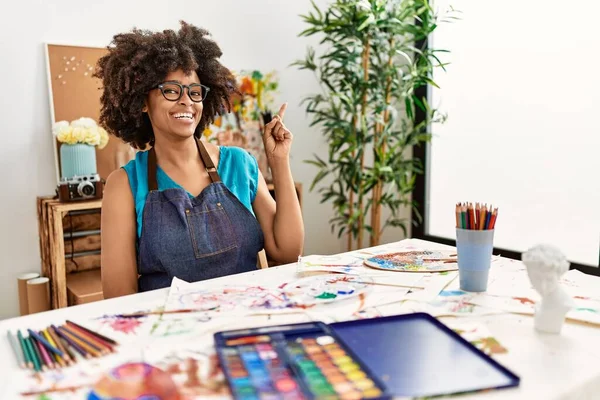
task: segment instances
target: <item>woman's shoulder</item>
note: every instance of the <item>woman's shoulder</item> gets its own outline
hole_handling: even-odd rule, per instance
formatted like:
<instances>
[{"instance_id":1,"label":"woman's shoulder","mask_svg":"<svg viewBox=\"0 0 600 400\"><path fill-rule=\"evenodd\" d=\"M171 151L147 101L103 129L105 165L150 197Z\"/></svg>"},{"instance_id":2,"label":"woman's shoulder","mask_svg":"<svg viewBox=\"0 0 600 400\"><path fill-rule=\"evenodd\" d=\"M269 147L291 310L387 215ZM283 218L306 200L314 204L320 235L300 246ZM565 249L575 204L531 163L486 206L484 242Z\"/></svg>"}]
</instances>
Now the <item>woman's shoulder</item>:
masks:
<instances>
[{"instance_id":1,"label":"woman's shoulder","mask_svg":"<svg viewBox=\"0 0 600 400\"><path fill-rule=\"evenodd\" d=\"M132 187L134 184L131 180L127 172L124 168L120 168L110 173L106 180L104 192L105 197L116 198L122 199L123 196L130 197L132 196Z\"/></svg>"},{"instance_id":2,"label":"woman's shoulder","mask_svg":"<svg viewBox=\"0 0 600 400\"><path fill-rule=\"evenodd\" d=\"M145 165L147 165L147 161L148 151L137 151L135 157L122 167L128 174L133 173L134 173L140 168Z\"/></svg>"},{"instance_id":3,"label":"woman's shoulder","mask_svg":"<svg viewBox=\"0 0 600 400\"><path fill-rule=\"evenodd\" d=\"M118 169L126 174L123 175L128 179L131 190L135 193L140 183L145 184L147 177L147 163L148 151L138 151L133 159L131 160L121 168Z\"/></svg>"}]
</instances>

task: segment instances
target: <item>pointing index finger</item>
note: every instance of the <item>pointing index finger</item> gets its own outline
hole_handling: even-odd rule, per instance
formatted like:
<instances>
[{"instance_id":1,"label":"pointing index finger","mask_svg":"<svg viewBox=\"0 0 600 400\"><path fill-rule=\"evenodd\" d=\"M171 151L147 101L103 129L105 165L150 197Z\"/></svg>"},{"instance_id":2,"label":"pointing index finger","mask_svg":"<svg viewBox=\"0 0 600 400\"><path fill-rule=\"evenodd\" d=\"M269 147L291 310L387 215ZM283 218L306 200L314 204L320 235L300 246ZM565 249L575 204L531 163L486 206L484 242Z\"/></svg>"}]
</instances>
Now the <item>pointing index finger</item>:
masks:
<instances>
[{"instance_id":1,"label":"pointing index finger","mask_svg":"<svg viewBox=\"0 0 600 400\"><path fill-rule=\"evenodd\" d=\"M278 110L278 115L282 121L287 107L287 102L281 106L279 112Z\"/></svg>"}]
</instances>

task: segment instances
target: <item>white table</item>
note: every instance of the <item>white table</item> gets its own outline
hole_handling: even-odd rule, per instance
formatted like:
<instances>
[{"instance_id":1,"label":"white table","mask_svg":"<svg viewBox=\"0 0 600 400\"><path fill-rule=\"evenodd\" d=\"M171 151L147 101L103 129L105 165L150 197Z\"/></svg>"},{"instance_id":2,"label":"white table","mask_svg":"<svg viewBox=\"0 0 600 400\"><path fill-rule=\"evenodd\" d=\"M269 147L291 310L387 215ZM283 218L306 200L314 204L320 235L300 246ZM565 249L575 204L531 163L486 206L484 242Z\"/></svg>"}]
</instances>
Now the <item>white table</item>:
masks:
<instances>
[{"instance_id":1,"label":"white table","mask_svg":"<svg viewBox=\"0 0 600 400\"><path fill-rule=\"evenodd\" d=\"M561 335L549 335L537 333L533 328L533 317L505 314L463 318L484 323L498 341L508 349L508 353L494 356L496 360L521 377L520 388L465 395L457 398L466 399L600 399L600 328L575 324L566 324ZM18 370L12 351L6 339L6 331L20 329L43 327L70 319L78 321L105 314L116 314L135 310L141 304L158 302L166 296L167 288L155 291L143 293L6 320L0 322L0 399L19 398L13 379ZM199 287L213 287L223 284L248 284L252 282L264 285L276 285L296 278L296 265L293 264L195 283ZM448 248L446 246L411 239L403 242L426 248ZM384 315L398 314L401 308L397 303L377 308ZM251 318L237 320L234 328L254 326L259 322ZM274 315L269 323L288 323L294 320L293 316L278 317ZM457 320L441 317L441 321ZM527 279L524 274L517 279Z\"/></svg>"}]
</instances>

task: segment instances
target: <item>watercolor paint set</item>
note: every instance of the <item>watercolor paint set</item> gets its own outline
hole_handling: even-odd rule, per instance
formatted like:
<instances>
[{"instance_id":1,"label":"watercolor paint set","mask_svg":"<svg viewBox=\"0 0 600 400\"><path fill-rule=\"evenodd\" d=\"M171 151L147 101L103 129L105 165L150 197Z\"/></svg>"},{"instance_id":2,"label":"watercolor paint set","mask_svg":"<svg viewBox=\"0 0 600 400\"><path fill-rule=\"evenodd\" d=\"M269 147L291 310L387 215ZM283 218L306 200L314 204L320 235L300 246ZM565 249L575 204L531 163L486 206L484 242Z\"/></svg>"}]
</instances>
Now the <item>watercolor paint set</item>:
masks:
<instances>
[{"instance_id":1,"label":"watercolor paint set","mask_svg":"<svg viewBox=\"0 0 600 400\"><path fill-rule=\"evenodd\" d=\"M232 394L237 399L387 399L397 397L428 397L519 386L519 378L429 314L415 313L410 314L330 324L319 322L263 327L215 333L215 345L220 362Z\"/></svg>"}]
</instances>

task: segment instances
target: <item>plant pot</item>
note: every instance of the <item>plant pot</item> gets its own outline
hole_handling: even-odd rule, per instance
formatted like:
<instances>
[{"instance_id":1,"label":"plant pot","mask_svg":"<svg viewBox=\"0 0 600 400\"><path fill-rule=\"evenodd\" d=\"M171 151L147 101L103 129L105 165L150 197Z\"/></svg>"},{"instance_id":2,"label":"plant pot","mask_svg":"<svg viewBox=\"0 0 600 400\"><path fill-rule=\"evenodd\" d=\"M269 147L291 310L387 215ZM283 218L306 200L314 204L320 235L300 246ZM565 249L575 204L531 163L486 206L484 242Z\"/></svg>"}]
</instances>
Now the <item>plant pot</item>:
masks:
<instances>
[{"instance_id":1,"label":"plant pot","mask_svg":"<svg viewBox=\"0 0 600 400\"><path fill-rule=\"evenodd\" d=\"M68 179L75 176L88 175L92 175L97 173L96 155L95 146L80 143L76 144L69 144L63 143L60 148L61 177L64 179Z\"/></svg>"}]
</instances>

